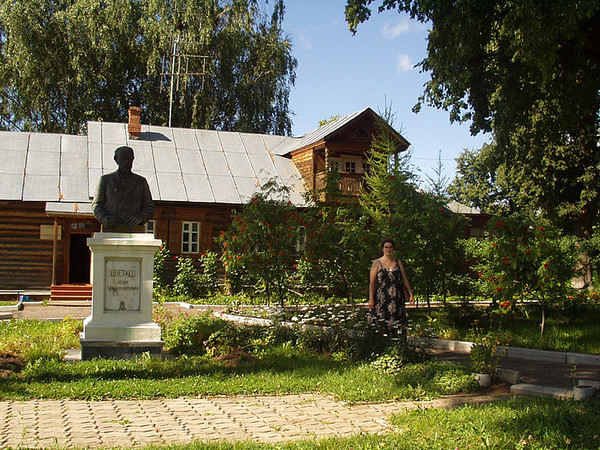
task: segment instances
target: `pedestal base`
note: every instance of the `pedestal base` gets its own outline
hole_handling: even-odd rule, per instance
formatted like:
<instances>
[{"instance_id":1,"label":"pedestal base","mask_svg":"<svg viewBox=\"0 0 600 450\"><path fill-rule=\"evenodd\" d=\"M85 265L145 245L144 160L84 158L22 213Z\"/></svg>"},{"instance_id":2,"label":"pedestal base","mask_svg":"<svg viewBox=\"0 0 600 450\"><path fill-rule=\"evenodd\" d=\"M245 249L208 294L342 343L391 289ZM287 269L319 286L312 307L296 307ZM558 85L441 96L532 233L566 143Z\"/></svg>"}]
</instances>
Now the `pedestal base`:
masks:
<instances>
[{"instance_id":1,"label":"pedestal base","mask_svg":"<svg viewBox=\"0 0 600 450\"><path fill-rule=\"evenodd\" d=\"M81 360L88 360L96 357L118 359L130 359L141 356L146 353L153 357L161 358L164 341L115 341L111 342L103 341L91 341L85 340L82 336L81 341Z\"/></svg>"},{"instance_id":2,"label":"pedestal base","mask_svg":"<svg viewBox=\"0 0 600 450\"><path fill-rule=\"evenodd\" d=\"M97 233L87 241L92 253L92 314L84 320L84 327L80 337L83 360L95 357L130 358L148 352L153 356L160 356L163 345L160 326L154 322L152 317L153 257L162 242L150 235L131 233Z\"/></svg>"}]
</instances>

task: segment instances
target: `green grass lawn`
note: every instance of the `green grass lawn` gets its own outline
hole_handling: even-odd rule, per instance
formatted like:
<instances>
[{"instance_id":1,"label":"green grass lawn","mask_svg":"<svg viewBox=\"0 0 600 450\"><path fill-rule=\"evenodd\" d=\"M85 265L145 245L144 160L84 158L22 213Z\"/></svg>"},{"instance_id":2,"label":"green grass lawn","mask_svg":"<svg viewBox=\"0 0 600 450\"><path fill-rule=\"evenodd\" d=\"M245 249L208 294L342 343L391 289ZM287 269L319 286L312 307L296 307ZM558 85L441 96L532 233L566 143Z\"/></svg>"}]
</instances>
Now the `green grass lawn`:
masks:
<instances>
[{"instance_id":1,"label":"green grass lawn","mask_svg":"<svg viewBox=\"0 0 600 450\"><path fill-rule=\"evenodd\" d=\"M386 373L372 368L368 363L336 362L331 357L319 355L309 351L281 347L270 349L247 361L238 362L232 368L231 361L219 361L206 357L181 358L166 361L148 358L127 361L97 360L68 363L52 360L39 360L28 365L23 372L0 380L0 399L66 398L91 400L112 399L145 399L190 396L313 393L322 393L347 402L368 402L398 399L424 399L452 393L471 392L477 389L467 368L457 367L449 363L429 363L418 365L402 374Z\"/></svg>"},{"instance_id":2,"label":"green grass lawn","mask_svg":"<svg viewBox=\"0 0 600 450\"><path fill-rule=\"evenodd\" d=\"M62 349L77 346L81 322L66 320L59 323L14 320L0 323L0 352L20 354L27 363L22 371L0 379L0 400L53 399L145 399L188 396L319 393L347 402L373 402L397 399L426 399L452 393L471 392L477 388L468 368L437 362L403 364L401 368L384 370L370 360L348 360L342 352L320 352L303 347L299 341L287 341L289 333L278 334L273 328L266 335L220 328L220 345L229 345L236 339L249 339L256 343L234 358L212 357L219 354L181 355L173 359L161 360L145 357L129 361L97 360L66 363L61 360ZM541 398L518 398L477 406L464 406L449 410L424 409L399 413L391 419L397 431L382 435L364 435L271 445L245 442L233 444L222 442L209 443L195 442L190 444L148 448L246 449L281 448L297 449L402 448L470 449L489 448L600 448L600 400L596 398L578 402ZM548 323L563 332L548 335L547 340L572 349L575 344L581 348L584 341L591 341L599 317L595 313L569 319L552 316ZM515 330L514 342L529 342L536 319L512 318L511 329L507 326L504 331ZM432 321L441 329L444 321L455 323L454 330L468 338L473 327L455 325L470 320L454 311L450 317L439 316ZM198 331L189 323L202 325L203 330L220 325L212 319L197 322L181 321L170 333L188 333L188 338ZM482 327L487 317L479 322Z\"/></svg>"},{"instance_id":3,"label":"green grass lawn","mask_svg":"<svg viewBox=\"0 0 600 450\"><path fill-rule=\"evenodd\" d=\"M409 315L413 328L416 332L446 338L473 341L476 328L484 333L491 329L501 335L506 345L526 348L594 354L600 354L600 308L596 307L574 312L560 311L552 311L547 314L544 337L540 336L541 313L538 306L532 305L525 308L521 308L513 315L502 314L491 312L489 308L466 308L454 307L432 311L429 315L426 310L410 311Z\"/></svg>"}]
</instances>

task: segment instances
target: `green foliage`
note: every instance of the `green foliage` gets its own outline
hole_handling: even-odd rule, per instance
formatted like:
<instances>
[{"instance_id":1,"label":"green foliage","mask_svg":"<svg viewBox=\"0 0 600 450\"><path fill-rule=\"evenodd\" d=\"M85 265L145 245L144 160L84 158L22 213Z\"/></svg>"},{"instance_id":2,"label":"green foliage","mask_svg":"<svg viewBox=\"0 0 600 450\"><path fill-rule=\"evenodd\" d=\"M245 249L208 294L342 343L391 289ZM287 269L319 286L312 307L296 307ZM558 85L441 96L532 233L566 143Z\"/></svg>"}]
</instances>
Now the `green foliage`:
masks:
<instances>
[{"instance_id":1,"label":"green foliage","mask_svg":"<svg viewBox=\"0 0 600 450\"><path fill-rule=\"evenodd\" d=\"M282 306L287 296L297 255L296 244L301 221L296 208L290 200L288 188L277 184L273 179L265 184L261 189L240 212L234 212L231 227L217 239L223 249L222 259L232 291L237 293L242 287L243 280L256 280L258 285L263 287L268 300L274 297Z\"/></svg>"},{"instance_id":2,"label":"green foliage","mask_svg":"<svg viewBox=\"0 0 600 450\"><path fill-rule=\"evenodd\" d=\"M504 308L512 308L518 299L531 298L539 300L544 308L563 302L574 293L571 283L580 255L580 251L573 238L561 236L560 231L538 217L531 217L514 215L510 217L491 219L488 224L488 239L476 241L472 240L465 241L465 249L468 255L475 258L482 292Z\"/></svg>"},{"instance_id":3,"label":"green foliage","mask_svg":"<svg viewBox=\"0 0 600 450\"><path fill-rule=\"evenodd\" d=\"M168 282L165 268L167 259L171 256L169 249L165 246L161 246L160 248L154 256L153 275L153 287L155 292L159 293L165 290L168 286Z\"/></svg>"},{"instance_id":4,"label":"green foliage","mask_svg":"<svg viewBox=\"0 0 600 450\"><path fill-rule=\"evenodd\" d=\"M323 119L318 121L318 126L320 127L332 122L334 122L340 119L341 116L339 115L332 115L327 119Z\"/></svg>"},{"instance_id":5,"label":"green foliage","mask_svg":"<svg viewBox=\"0 0 600 450\"><path fill-rule=\"evenodd\" d=\"M396 374L400 372L406 365L413 364L425 363L433 359L433 355L427 345L423 344L416 344L416 341L403 339L395 342L386 349L383 353L378 356L370 363L370 367L374 369L385 373Z\"/></svg>"},{"instance_id":6,"label":"green foliage","mask_svg":"<svg viewBox=\"0 0 600 450\"><path fill-rule=\"evenodd\" d=\"M165 343L164 349L178 355L186 354L191 355L203 355L206 351L206 342L212 334L228 325L228 323L209 314L202 314L190 315L180 314L176 316L163 315L162 318L155 316L155 320L162 327L162 337Z\"/></svg>"},{"instance_id":7,"label":"green foliage","mask_svg":"<svg viewBox=\"0 0 600 450\"><path fill-rule=\"evenodd\" d=\"M199 2L192 0L125 0L76 0L67 2L36 0L1 0L0 8L0 129L31 129L36 131L78 133L84 130L87 120L126 121L128 105L142 106L146 122L161 125L168 123L170 78L160 75L173 69L173 49L175 41L182 56L182 69L190 73L204 72L205 76L181 76L173 96L173 126L283 134L289 134L291 127L288 103L289 91L294 82L296 62L291 53L291 44L282 31L283 1L276 1L266 8L251 0ZM205 59L183 55L204 55Z\"/></svg>"},{"instance_id":8,"label":"green foliage","mask_svg":"<svg viewBox=\"0 0 600 450\"><path fill-rule=\"evenodd\" d=\"M202 273L199 273L195 266L194 260L189 257L177 258L177 274L174 281L174 285L173 289L175 294L191 298L206 297L216 292L218 288L217 262L219 257L213 252L208 252L200 256L200 264L202 268Z\"/></svg>"},{"instance_id":9,"label":"green foliage","mask_svg":"<svg viewBox=\"0 0 600 450\"><path fill-rule=\"evenodd\" d=\"M505 355L505 351L499 351L500 342L497 334L490 332L484 335L477 334L470 352L470 358L473 371L479 374L493 374L501 358Z\"/></svg>"},{"instance_id":10,"label":"green foliage","mask_svg":"<svg viewBox=\"0 0 600 450\"><path fill-rule=\"evenodd\" d=\"M331 196L326 196L326 201L317 200L312 207L307 209L304 214L304 225L306 229L306 252L298 262L298 281L306 289L319 291L319 287L334 296L354 298L367 298L368 272L377 248L379 238L370 228L371 224L367 216L363 215L359 205L355 203L331 203ZM336 177L334 171L329 176Z\"/></svg>"},{"instance_id":11,"label":"green foliage","mask_svg":"<svg viewBox=\"0 0 600 450\"><path fill-rule=\"evenodd\" d=\"M372 142L372 148L368 160L372 168L372 173L366 176L366 188L360 193L360 201L366 215L370 220L371 227L381 236L391 237L395 241L397 256L404 261L408 277L414 290L429 300L433 294L448 292L450 273L460 273L462 259L458 247L458 240L465 228L461 217L448 211L445 207L447 199L419 189L409 163L409 154L398 155L396 147L396 140L387 123L382 120L377 123L377 133Z\"/></svg>"},{"instance_id":12,"label":"green foliage","mask_svg":"<svg viewBox=\"0 0 600 450\"><path fill-rule=\"evenodd\" d=\"M481 149L475 150L465 149L457 159L457 174L448 189L448 193L459 202L480 209L483 213L502 215L524 208L530 203L530 199L522 195L519 187L501 165L494 143L488 144L484 143Z\"/></svg>"},{"instance_id":13,"label":"green foliage","mask_svg":"<svg viewBox=\"0 0 600 450\"><path fill-rule=\"evenodd\" d=\"M593 2L559 2L548 8L546 3L537 1L514 2L506 0L450 3L444 0L381 0L379 9L396 9L430 25L427 56L419 65L432 76L425 86L425 92L414 109L418 111L423 103L449 111L451 121L472 121L471 132L492 131L496 142L489 180L483 171L483 181L491 181L503 190L507 186L511 191L506 200L516 197L527 202L532 210L542 210L562 227L581 236L591 233L591 227L598 224L598 211L600 171L597 147L600 116L600 54L597 50L597 38L600 28L600 4ZM369 18L371 0L347 0L346 15L351 29Z\"/></svg>"},{"instance_id":14,"label":"green foliage","mask_svg":"<svg viewBox=\"0 0 600 450\"><path fill-rule=\"evenodd\" d=\"M436 392L443 395L453 394L461 392L475 392L479 388L478 383L471 375L468 369L449 362L442 362L430 361L428 362L407 365L400 370L396 376L397 382L401 384L411 386L417 390L423 390L429 392Z\"/></svg>"}]
</instances>

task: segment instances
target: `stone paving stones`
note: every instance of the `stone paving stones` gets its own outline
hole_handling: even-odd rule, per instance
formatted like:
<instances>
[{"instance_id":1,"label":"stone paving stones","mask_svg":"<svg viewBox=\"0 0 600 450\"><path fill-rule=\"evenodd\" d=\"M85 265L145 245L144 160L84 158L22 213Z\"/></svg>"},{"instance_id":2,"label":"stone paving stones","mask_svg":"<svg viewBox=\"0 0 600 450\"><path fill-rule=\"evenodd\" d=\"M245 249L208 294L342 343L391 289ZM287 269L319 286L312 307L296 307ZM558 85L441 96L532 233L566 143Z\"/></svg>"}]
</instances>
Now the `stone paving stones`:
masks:
<instances>
[{"instance_id":1,"label":"stone paving stones","mask_svg":"<svg viewBox=\"0 0 600 450\"><path fill-rule=\"evenodd\" d=\"M321 395L305 394L299 395L160 399L156 400L102 401L56 400L8 401L0 402L0 448L74 448L129 447L148 444L167 444L197 440L207 441L220 440L232 441L248 440L271 443L301 439L321 438L333 436L347 436L361 433L378 434L394 430L386 420L391 414L418 407L450 407L476 400L482 401L482 397L459 396L428 402L391 402L350 406ZM491 396L483 401L492 401Z\"/></svg>"}]
</instances>

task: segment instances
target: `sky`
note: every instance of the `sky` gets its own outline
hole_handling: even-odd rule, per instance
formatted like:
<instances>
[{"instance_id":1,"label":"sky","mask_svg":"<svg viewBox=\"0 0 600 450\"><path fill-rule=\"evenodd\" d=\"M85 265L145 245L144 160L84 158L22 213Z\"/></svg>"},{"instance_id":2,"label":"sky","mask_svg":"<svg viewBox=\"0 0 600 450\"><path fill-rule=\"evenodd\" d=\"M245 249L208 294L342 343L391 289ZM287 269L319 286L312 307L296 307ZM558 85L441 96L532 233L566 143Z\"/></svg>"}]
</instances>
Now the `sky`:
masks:
<instances>
[{"instance_id":1,"label":"sky","mask_svg":"<svg viewBox=\"0 0 600 450\"><path fill-rule=\"evenodd\" d=\"M437 178L435 172L441 155L444 177L450 181L454 178L456 167L455 159L465 148L476 149L492 139L487 135L471 136L468 123L450 124L448 112L425 106L417 115L412 110L430 77L413 66L426 56L427 26L395 11L376 12L379 2L375 2L371 18L359 26L356 34L352 35L345 20L345 0L286 0L283 29L293 43L292 53L298 62L295 85L290 94L290 108L293 113L293 135L299 136L318 127L318 121L337 115L343 116L369 107L379 114L389 105L395 114L394 127L411 143L412 163L425 186L427 177Z\"/></svg>"}]
</instances>

